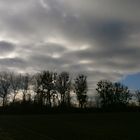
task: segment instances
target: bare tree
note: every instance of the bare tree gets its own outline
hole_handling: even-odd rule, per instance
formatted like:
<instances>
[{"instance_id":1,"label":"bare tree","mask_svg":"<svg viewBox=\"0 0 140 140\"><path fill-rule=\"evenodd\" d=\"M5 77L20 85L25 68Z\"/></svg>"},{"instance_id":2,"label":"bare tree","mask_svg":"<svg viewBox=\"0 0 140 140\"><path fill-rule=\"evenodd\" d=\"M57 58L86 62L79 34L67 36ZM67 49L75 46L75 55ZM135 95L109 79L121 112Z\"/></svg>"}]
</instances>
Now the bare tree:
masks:
<instances>
[{"instance_id":1,"label":"bare tree","mask_svg":"<svg viewBox=\"0 0 140 140\"><path fill-rule=\"evenodd\" d=\"M132 93L131 95L130 91L127 86L125 86L118 82L117 82L113 84L113 90L114 100L114 104L119 105L127 105L131 99L132 97Z\"/></svg>"},{"instance_id":2,"label":"bare tree","mask_svg":"<svg viewBox=\"0 0 140 140\"><path fill-rule=\"evenodd\" d=\"M50 106L49 107L53 106L51 104L51 91L53 90L54 86L54 73L52 72L47 71L43 71L41 75L42 81L42 85L44 89L44 93L46 101L46 104Z\"/></svg>"},{"instance_id":3,"label":"bare tree","mask_svg":"<svg viewBox=\"0 0 140 140\"><path fill-rule=\"evenodd\" d=\"M113 96L112 98L113 94L112 95L113 91L113 86L112 82L106 80L102 80L97 83L97 88L96 89L97 93L99 96L102 108L103 107L107 107L113 103Z\"/></svg>"},{"instance_id":4,"label":"bare tree","mask_svg":"<svg viewBox=\"0 0 140 140\"><path fill-rule=\"evenodd\" d=\"M101 102L101 106L104 107L117 107L126 106L131 98L131 95L129 90L127 89L129 88L119 83L113 83L109 81L105 80L103 81L99 81L97 85L97 88L96 89L99 96Z\"/></svg>"},{"instance_id":5,"label":"bare tree","mask_svg":"<svg viewBox=\"0 0 140 140\"><path fill-rule=\"evenodd\" d=\"M21 87L21 75L20 74L10 73L10 80L11 88L13 96L12 102L14 103L17 95Z\"/></svg>"},{"instance_id":6,"label":"bare tree","mask_svg":"<svg viewBox=\"0 0 140 140\"><path fill-rule=\"evenodd\" d=\"M2 99L2 103L3 107L6 105L8 96L10 93L10 81L9 74L6 72L1 72L0 75L0 96Z\"/></svg>"},{"instance_id":7,"label":"bare tree","mask_svg":"<svg viewBox=\"0 0 140 140\"><path fill-rule=\"evenodd\" d=\"M30 83L30 78L29 74L24 74L26 75L21 75L21 82L20 86L22 87L20 87L23 94L22 98L24 103L26 100L26 95L28 94Z\"/></svg>"},{"instance_id":8,"label":"bare tree","mask_svg":"<svg viewBox=\"0 0 140 140\"><path fill-rule=\"evenodd\" d=\"M71 82L70 78L69 73L65 72L63 72L59 74L57 78L56 86L57 90L60 94L61 98L61 105L66 105L66 103L69 107L70 103L70 96Z\"/></svg>"},{"instance_id":9,"label":"bare tree","mask_svg":"<svg viewBox=\"0 0 140 140\"><path fill-rule=\"evenodd\" d=\"M138 101L140 107L140 90L136 90L138 91L135 91L137 101Z\"/></svg>"},{"instance_id":10,"label":"bare tree","mask_svg":"<svg viewBox=\"0 0 140 140\"><path fill-rule=\"evenodd\" d=\"M87 92L88 88L87 83L87 77L85 75L81 74L76 77L74 85L75 89L74 89L77 96L77 99L79 103L79 107L81 108L85 107L83 106L86 105L87 101Z\"/></svg>"},{"instance_id":11,"label":"bare tree","mask_svg":"<svg viewBox=\"0 0 140 140\"><path fill-rule=\"evenodd\" d=\"M36 83L35 81L34 91L38 94L36 94L36 98L43 106L43 104L48 106L50 107L52 106L51 97L52 99L52 94L56 93L52 91L55 90L55 86L54 88L55 85L56 73L51 72L47 71L42 71L42 72L36 75L35 77L36 81L35 79Z\"/></svg>"},{"instance_id":12,"label":"bare tree","mask_svg":"<svg viewBox=\"0 0 140 140\"><path fill-rule=\"evenodd\" d=\"M34 85L33 89L35 93L36 94L34 98L34 102L39 104L42 105L43 105L44 101L43 97L44 99L44 95L43 90L44 90L42 86L42 80L40 76L40 73L36 73L38 74L34 75L33 82L34 82L33 85Z\"/></svg>"}]
</instances>

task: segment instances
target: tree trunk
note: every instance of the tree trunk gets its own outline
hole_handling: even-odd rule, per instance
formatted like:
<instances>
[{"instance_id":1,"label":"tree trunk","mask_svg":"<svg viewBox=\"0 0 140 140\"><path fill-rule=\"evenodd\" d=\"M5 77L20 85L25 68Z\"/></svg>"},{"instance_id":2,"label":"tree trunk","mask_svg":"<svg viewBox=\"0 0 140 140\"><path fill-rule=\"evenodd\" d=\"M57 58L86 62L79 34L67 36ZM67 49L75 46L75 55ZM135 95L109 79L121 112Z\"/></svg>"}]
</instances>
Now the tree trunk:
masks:
<instances>
[{"instance_id":1,"label":"tree trunk","mask_svg":"<svg viewBox=\"0 0 140 140\"><path fill-rule=\"evenodd\" d=\"M16 99L17 92L14 92L13 103L15 103L15 99Z\"/></svg>"},{"instance_id":2,"label":"tree trunk","mask_svg":"<svg viewBox=\"0 0 140 140\"><path fill-rule=\"evenodd\" d=\"M7 101L6 97L3 97L2 104L3 107L5 107L6 103L6 99Z\"/></svg>"}]
</instances>

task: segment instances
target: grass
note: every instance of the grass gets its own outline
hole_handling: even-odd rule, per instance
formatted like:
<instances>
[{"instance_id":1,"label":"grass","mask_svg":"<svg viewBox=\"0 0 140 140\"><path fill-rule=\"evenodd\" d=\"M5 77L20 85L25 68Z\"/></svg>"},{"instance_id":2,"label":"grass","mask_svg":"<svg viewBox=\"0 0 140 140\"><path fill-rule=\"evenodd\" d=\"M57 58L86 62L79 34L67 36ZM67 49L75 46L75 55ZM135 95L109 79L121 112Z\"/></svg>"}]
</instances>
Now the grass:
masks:
<instances>
[{"instance_id":1,"label":"grass","mask_svg":"<svg viewBox=\"0 0 140 140\"><path fill-rule=\"evenodd\" d=\"M1 115L0 118L0 140L140 140L140 113L91 113L87 114L63 114L41 115Z\"/></svg>"}]
</instances>

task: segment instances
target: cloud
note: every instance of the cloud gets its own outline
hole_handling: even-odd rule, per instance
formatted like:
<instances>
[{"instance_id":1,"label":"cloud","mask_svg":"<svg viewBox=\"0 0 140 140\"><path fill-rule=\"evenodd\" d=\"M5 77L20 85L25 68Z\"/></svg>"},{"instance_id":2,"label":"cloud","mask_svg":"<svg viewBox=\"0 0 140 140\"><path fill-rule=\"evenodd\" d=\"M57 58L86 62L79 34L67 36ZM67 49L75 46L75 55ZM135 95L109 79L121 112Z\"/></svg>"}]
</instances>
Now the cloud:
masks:
<instances>
[{"instance_id":1,"label":"cloud","mask_svg":"<svg viewBox=\"0 0 140 140\"><path fill-rule=\"evenodd\" d=\"M10 54L13 50L14 52L15 46L15 45L9 42L4 41L0 41L0 55L3 56Z\"/></svg>"},{"instance_id":2,"label":"cloud","mask_svg":"<svg viewBox=\"0 0 140 140\"><path fill-rule=\"evenodd\" d=\"M88 76L89 85L92 90L99 79L109 79L114 81L119 79L124 75L139 72L140 68L139 62L140 56L140 21L139 17L140 9L140 0L119 0L115 1L109 0L77 0L76 2L73 0L28 0L27 2L20 0L0 0L0 41L0 66L4 69L9 69L22 72L32 72L39 71L42 69L46 69L62 71L63 70L70 71L73 73L86 73Z\"/></svg>"}]
</instances>

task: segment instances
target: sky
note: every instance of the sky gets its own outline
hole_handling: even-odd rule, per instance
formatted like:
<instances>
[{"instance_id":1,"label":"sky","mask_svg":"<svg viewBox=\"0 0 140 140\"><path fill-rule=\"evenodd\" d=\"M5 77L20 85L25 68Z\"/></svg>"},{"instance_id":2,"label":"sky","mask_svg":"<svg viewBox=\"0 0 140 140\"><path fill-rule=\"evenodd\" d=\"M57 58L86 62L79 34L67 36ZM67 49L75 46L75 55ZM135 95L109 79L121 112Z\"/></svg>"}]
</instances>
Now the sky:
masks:
<instances>
[{"instance_id":1,"label":"sky","mask_svg":"<svg viewBox=\"0 0 140 140\"><path fill-rule=\"evenodd\" d=\"M140 90L140 73L136 73L136 74L127 75L118 82L120 82L124 85L128 86L130 90L133 90L131 91L136 90Z\"/></svg>"},{"instance_id":2,"label":"sky","mask_svg":"<svg viewBox=\"0 0 140 140\"><path fill-rule=\"evenodd\" d=\"M89 89L94 90L98 81L104 79L112 81L117 81L121 80L125 77L125 83L128 85L132 85L135 87L136 82L140 80L132 81L140 77L140 74L136 75L140 70L140 20L139 16L140 10L140 0L66 0L0 0L0 71L6 71L27 72L32 73L44 70L68 71L74 74L79 73L85 73L88 77Z\"/></svg>"}]
</instances>

